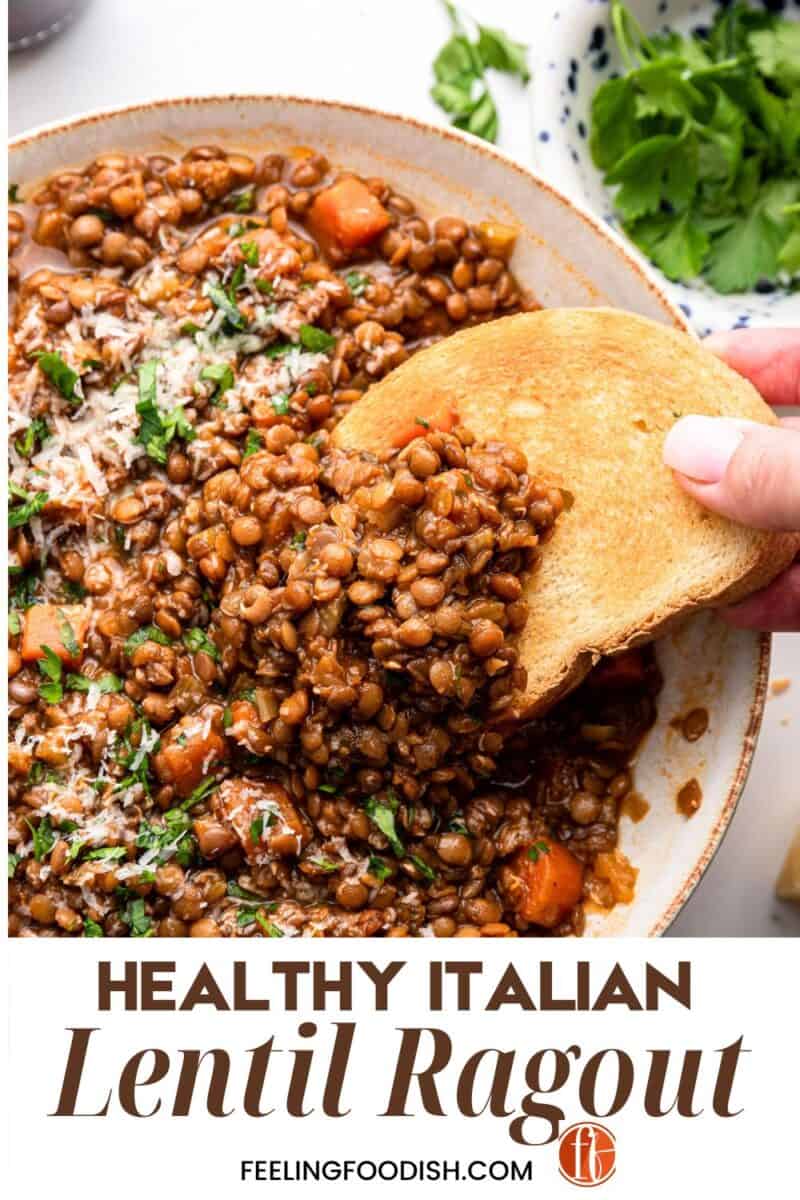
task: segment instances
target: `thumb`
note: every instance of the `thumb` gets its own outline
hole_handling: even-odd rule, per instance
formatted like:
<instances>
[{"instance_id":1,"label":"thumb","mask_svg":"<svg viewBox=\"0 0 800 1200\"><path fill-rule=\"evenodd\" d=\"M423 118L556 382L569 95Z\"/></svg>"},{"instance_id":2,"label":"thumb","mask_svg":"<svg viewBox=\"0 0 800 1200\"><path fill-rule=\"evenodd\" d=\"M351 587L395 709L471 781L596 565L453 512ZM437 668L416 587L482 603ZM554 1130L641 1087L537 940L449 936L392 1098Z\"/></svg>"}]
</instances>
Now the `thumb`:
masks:
<instances>
[{"instance_id":1,"label":"thumb","mask_svg":"<svg viewBox=\"0 0 800 1200\"><path fill-rule=\"evenodd\" d=\"M665 441L663 455L665 463L674 470L681 486L704 506L741 524L755 528L788 531L800 531L800 429L797 422L788 421L782 426L770 426L737 419L694 415L681 418L670 431Z\"/></svg>"}]
</instances>

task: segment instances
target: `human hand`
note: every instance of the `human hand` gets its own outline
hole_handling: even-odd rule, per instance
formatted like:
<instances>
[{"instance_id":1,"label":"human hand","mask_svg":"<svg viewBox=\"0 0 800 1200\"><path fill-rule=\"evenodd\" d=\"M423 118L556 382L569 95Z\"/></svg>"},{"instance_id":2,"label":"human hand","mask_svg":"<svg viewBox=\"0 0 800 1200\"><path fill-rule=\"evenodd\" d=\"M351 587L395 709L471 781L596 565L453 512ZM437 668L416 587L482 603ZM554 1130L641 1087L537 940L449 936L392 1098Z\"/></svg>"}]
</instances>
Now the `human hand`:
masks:
<instances>
[{"instance_id":1,"label":"human hand","mask_svg":"<svg viewBox=\"0 0 800 1200\"><path fill-rule=\"evenodd\" d=\"M678 421L665 440L663 461L675 471L678 483L704 506L749 527L769 530L800 531L800 418L785 418L778 427L728 418L688 416ZM800 329L749 329L710 336L704 344L755 385L769 405L777 406L800 405ZM736 605L723 610L720 615L734 626L775 631L800 631L800 558L768 587Z\"/></svg>"}]
</instances>

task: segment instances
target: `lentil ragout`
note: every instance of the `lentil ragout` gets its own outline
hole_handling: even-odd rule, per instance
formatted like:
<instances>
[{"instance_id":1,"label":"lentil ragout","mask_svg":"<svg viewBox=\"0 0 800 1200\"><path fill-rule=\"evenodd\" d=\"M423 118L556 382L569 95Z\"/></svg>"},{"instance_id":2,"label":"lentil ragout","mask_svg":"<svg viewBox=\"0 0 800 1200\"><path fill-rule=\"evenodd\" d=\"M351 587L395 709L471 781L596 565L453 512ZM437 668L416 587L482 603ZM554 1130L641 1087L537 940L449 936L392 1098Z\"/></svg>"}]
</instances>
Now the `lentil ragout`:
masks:
<instances>
[{"instance_id":1,"label":"lentil ragout","mask_svg":"<svg viewBox=\"0 0 800 1200\"><path fill-rule=\"evenodd\" d=\"M633 652L599 666L580 689L544 718L521 727L513 719L513 694L524 682L512 639L528 618L519 576L536 565L564 505L562 493L530 475L524 456L512 446L479 443L448 411L405 432L387 461L335 449L329 433L367 388L417 349L468 325L535 305L510 272L514 229L444 217L429 222L385 181L336 172L319 153L253 158L203 145L180 159L110 154L46 181L10 209L12 320L10 351L10 931L17 936L531 935L581 933L586 901L605 908L632 898L636 872L617 849L617 816L632 788L631 758L654 717L660 675L650 653Z\"/></svg>"}]
</instances>

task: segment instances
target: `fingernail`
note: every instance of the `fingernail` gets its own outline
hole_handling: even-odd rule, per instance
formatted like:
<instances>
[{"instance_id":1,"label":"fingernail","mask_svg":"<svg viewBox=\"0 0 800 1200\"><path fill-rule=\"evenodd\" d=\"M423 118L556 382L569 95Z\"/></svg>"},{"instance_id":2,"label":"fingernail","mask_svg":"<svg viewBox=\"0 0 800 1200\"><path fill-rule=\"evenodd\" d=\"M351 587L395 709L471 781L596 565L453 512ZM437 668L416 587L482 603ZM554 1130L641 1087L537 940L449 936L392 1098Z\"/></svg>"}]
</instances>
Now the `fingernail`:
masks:
<instances>
[{"instance_id":1,"label":"fingernail","mask_svg":"<svg viewBox=\"0 0 800 1200\"><path fill-rule=\"evenodd\" d=\"M722 479L733 456L740 445L750 422L726 418L691 415L679 420L668 433L663 450L663 458L666 465L696 481L707 483L715 483Z\"/></svg>"},{"instance_id":2,"label":"fingernail","mask_svg":"<svg viewBox=\"0 0 800 1200\"><path fill-rule=\"evenodd\" d=\"M720 357L725 358L728 350L737 340L735 335L728 332L719 332L707 336L703 341L703 346Z\"/></svg>"}]
</instances>

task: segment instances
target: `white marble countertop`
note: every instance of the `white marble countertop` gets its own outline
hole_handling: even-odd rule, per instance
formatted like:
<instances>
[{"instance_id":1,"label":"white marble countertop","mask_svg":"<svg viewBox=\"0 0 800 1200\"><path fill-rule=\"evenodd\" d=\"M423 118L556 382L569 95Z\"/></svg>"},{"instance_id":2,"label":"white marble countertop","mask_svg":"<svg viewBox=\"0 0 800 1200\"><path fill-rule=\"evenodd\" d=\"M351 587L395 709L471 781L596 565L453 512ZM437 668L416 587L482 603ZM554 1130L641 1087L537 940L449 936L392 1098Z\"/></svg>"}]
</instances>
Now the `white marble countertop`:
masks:
<instances>
[{"instance_id":1,"label":"white marble countertop","mask_svg":"<svg viewBox=\"0 0 800 1200\"><path fill-rule=\"evenodd\" d=\"M10 59L10 133L87 110L162 97L209 93L283 92L363 103L441 123L444 117L429 98L430 64L447 33L447 21L437 0L405 0L399 10L382 0L292 0L291 4L228 0L222 6L195 0L153 0L135 5L126 0L93 0L85 14L54 42ZM775 638L772 678L793 680L789 691L770 699L751 776L733 824L717 857L672 931L684 935L800 935L800 907L776 901L772 887L792 830L800 821L800 788L798 784L800 720L800 635ZM537 35L551 0L471 0L464 6L476 17L531 44L535 63ZM527 164L531 161L531 124L527 96L514 82L499 78L493 88L501 115L500 147ZM389 13L400 12L400 20L388 22Z\"/></svg>"}]
</instances>

